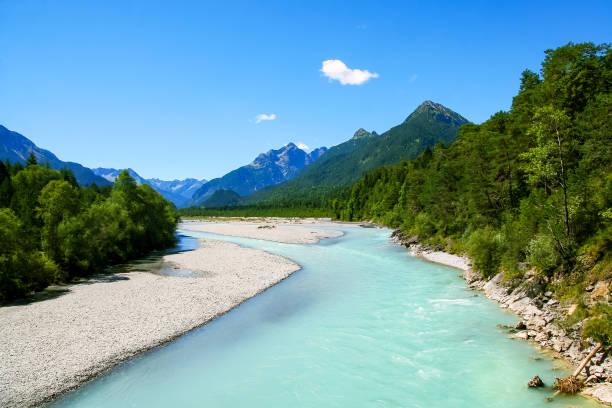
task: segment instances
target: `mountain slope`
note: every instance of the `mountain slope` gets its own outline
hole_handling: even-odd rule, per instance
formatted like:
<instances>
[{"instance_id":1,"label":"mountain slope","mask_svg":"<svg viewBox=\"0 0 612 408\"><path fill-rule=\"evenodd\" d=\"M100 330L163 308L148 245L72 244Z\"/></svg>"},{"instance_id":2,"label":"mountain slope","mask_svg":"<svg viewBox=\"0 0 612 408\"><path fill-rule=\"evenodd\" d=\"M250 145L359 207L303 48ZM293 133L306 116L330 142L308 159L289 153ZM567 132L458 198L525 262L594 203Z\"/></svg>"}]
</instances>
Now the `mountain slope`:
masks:
<instances>
[{"instance_id":1,"label":"mountain slope","mask_svg":"<svg viewBox=\"0 0 612 408\"><path fill-rule=\"evenodd\" d=\"M265 187L283 182L293 178L306 166L314 162L328 150L324 146L309 153L299 149L294 143L290 143L277 150L272 150L261 154L251 163L228 173L222 177L211 180L196 191L189 202L185 203L185 206L197 206L201 205L218 190L231 190L242 196L247 196Z\"/></svg>"},{"instance_id":2,"label":"mountain slope","mask_svg":"<svg viewBox=\"0 0 612 408\"><path fill-rule=\"evenodd\" d=\"M466 118L439 104L426 100L400 124L380 135L360 129L356 132L352 139L333 147L319 160L305 168L297 177L290 181L254 194L242 200L244 204L251 204L261 202L300 200L320 200L329 192L336 192L340 189L346 188L358 180L366 173L380 166L399 162L404 159L414 158L428 147L432 147L439 143L449 144L454 141L461 125L468 123Z\"/></svg>"},{"instance_id":3,"label":"mountain slope","mask_svg":"<svg viewBox=\"0 0 612 408\"><path fill-rule=\"evenodd\" d=\"M140 176L137 172L128 167L128 172L138 185L147 184L152 187L168 200L179 206L191 198L193 192L206 183L206 180L200 180L189 178L182 180L174 180L168 181L155 178L150 179L146 179ZM111 168L96 168L92 171L97 175L112 183L122 170Z\"/></svg>"},{"instance_id":4,"label":"mountain slope","mask_svg":"<svg viewBox=\"0 0 612 408\"><path fill-rule=\"evenodd\" d=\"M92 170L74 162L65 162L61 160L51 152L37 146L30 140L24 136L16 132L8 130L5 126L0 125L0 160L4 161L8 160L12 163L19 163L24 164L32 150L39 164L44 165L48 163L49 167L58 170L65 168L72 170L79 185L89 185L94 182L99 186L110 185L109 181L96 175Z\"/></svg>"},{"instance_id":5,"label":"mountain slope","mask_svg":"<svg viewBox=\"0 0 612 408\"><path fill-rule=\"evenodd\" d=\"M231 190L216 190L210 198L203 202L202 206L210 208L230 206L234 206L239 204L241 197L235 192Z\"/></svg>"}]
</instances>

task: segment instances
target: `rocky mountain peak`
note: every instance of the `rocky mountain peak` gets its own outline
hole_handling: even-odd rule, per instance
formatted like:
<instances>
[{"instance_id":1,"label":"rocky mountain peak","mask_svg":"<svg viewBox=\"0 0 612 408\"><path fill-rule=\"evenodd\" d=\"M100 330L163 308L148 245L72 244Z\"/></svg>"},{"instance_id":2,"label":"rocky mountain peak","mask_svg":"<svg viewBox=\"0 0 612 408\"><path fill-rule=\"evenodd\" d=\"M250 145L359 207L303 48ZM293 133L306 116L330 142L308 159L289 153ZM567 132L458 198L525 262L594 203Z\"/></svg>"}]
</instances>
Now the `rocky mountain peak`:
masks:
<instances>
[{"instance_id":1,"label":"rocky mountain peak","mask_svg":"<svg viewBox=\"0 0 612 408\"><path fill-rule=\"evenodd\" d=\"M438 103L436 103L430 100L426 100L409 115L404 122L404 123L419 119L420 118L425 117L429 120L433 120L448 123L453 123L460 126L461 125L469 122L468 120L452 110Z\"/></svg>"},{"instance_id":2,"label":"rocky mountain peak","mask_svg":"<svg viewBox=\"0 0 612 408\"><path fill-rule=\"evenodd\" d=\"M371 137L377 135L376 132L369 132L362 128L360 128L355 132L353 138L351 139L359 139Z\"/></svg>"}]
</instances>

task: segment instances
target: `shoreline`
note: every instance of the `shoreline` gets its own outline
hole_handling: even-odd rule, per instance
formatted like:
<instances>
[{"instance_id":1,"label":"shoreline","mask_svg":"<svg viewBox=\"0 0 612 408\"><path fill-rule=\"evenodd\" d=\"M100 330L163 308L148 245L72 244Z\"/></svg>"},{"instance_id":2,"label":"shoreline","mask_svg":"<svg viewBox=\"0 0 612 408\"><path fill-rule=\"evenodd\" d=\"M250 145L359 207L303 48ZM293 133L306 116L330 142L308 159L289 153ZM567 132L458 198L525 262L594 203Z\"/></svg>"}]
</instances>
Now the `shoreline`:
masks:
<instances>
[{"instance_id":1,"label":"shoreline","mask_svg":"<svg viewBox=\"0 0 612 408\"><path fill-rule=\"evenodd\" d=\"M212 223L204 223L184 222L179 225L179 229L191 231L211 233L220 235L245 238L255 239L288 244L317 244L321 239L338 238L345 234L341 231L324 229L308 228L302 228L303 224L285 224L274 221L256 222L234 222ZM321 224L305 224L322 226Z\"/></svg>"},{"instance_id":2,"label":"shoreline","mask_svg":"<svg viewBox=\"0 0 612 408\"><path fill-rule=\"evenodd\" d=\"M391 241L404 246L411 255L425 261L455 268L463 271L462 278L466 281L468 289L484 292L485 297L498 303L500 307L508 310L522 319L517 326L518 331L509 337L519 340L526 340L537 346L540 352L551 354L556 358L561 359L571 367L576 368L594 347L594 344L582 350L579 340L554 324L555 318L562 316L564 312L557 301L551 299L543 307L539 307L533 299L529 298L523 290L516 288L510 293L501 285L503 274L499 273L487 281L479 274L473 271L469 258L433 249L405 239L399 234L392 234ZM581 391L583 395L607 406L612 406L612 358L601 352L586 366L588 380L607 379L602 382L592 382Z\"/></svg>"},{"instance_id":3,"label":"shoreline","mask_svg":"<svg viewBox=\"0 0 612 408\"><path fill-rule=\"evenodd\" d=\"M65 286L66 292L55 298L19 305L8 305L0 308L0 323L4 329L0 337L0 357L5 363L0 368L0 407L39 406L54 400L105 374L118 365L136 356L169 343L187 333L205 325L301 270L301 266L289 259L257 249L248 248L224 241L204 239L198 249L164 256L163 261L180 268L190 269L202 275L197 277L162 276L149 272L127 272L96 276L84 282Z\"/></svg>"},{"instance_id":4,"label":"shoreline","mask_svg":"<svg viewBox=\"0 0 612 408\"><path fill-rule=\"evenodd\" d=\"M48 305L52 302L72 296L81 296L72 304L81 307L91 300L91 293L82 293L84 288L103 288L102 292L92 291L105 296L123 297L136 296L139 291L143 290L147 301L143 306L147 305L163 311L170 323L156 322L159 327L179 320L183 327L161 338L156 338L147 344L133 345L131 351L113 343L113 348L120 350L112 358L100 359L87 369L69 373L62 379L55 378L57 384L26 384L23 388L22 399L9 401L3 393L7 391L6 382L19 381L23 378L19 374L7 373L7 367L0 367L0 407L27 406L39 406L52 401L107 373L116 366L128 360L169 343L189 332L205 325L229 312L243 303L286 279L302 267L290 259L259 250L240 246L232 243L207 238L199 239L200 247L194 250L180 252L162 257L164 262L179 268L192 270L203 276L197 277L183 277L158 275L148 272L127 272L102 276L118 278L110 281L93 277L86 282L67 286L69 292L54 299L49 299L24 305L11 305L0 308L0 323L5 327L10 324L6 322L5 309L13 307L27 307L35 305ZM203 287L197 284L182 285L186 282L201 280L229 269L233 272L236 267L236 259L242 259L245 263L237 268L256 268L259 273L264 273L269 279L267 283L255 290L249 285L250 292L238 300L232 299L231 305L224 303L225 308L213 313L201 305L212 299L217 302L220 293L207 292L194 299L191 292L197 287L197 291L202 291ZM505 305L502 301L489 296L489 292L494 293L491 288L506 289L496 285L500 282L484 281L471 271L468 258L458 256L414 244L406 245L397 237L392 241L406 246L412 255L427 261L456 268L464 271L463 277L468 281L468 289L485 291L485 296L499 302L501 308ZM602 403L612 405L612 383L601 383L585 390L584 394ZM107 305L107 297L100 297L99 302L105 302L101 314L115 311L124 312L130 310L129 300L120 302ZM19 358L23 354L7 353L5 337L11 337L10 331L15 331L14 327L10 326L10 330L0 333L0 359L6 360L6 356ZM77 329L86 329L95 336L104 337L107 333L97 331L98 327L91 327L90 318L97 315L86 314L87 320L77 320ZM198 307L196 321L187 324L180 314L186 313L184 303L187 290L187 305ZM257 255L258 259L270 257L268 261L274 258L281 263L282 271L278 272L279 267L270 267L269 261L259 265L251 258ZM105 285L116 285L121 288L121 284L131 286L135 291L133 295L121 289L119 294L102 287ZM70 343L76 343L82 347L91 348L93 353L97 355L96 344L82 341L82 337L70 338ZM171 299L170 303L177 303L177 297L179 305L173 305L179 313L178 317L163 304L158 303L160 299ZM343 224L323 221L320 225L312 223L307 225L336 226L365 226L361 223ZM155 296L151 297L150 285L159 286L159 281L176 282L166 287L162 284L161 291L153 292ZM31 368L27 366L25 372L33 371L49 376L58 375L43 368ZM44 346L51 350L50 355L54 354L57 345L49 345L47 339L38 337L45 353ZM565 362L576 364L558 352L540 346L542 352L552 351L555 356L560 356ZM215 253L220 262L212 267L209 261ZM36 326L44 320L31 317L30 323ZM142 338L148 339L151 334L146 332L136 333ZM207 257L200 256L198 250L209 251ZM529 332L534 330L526 327L527 339L534 340L534 336L529 337ZM523 316L508 306L504 307L523 318ZM51 333L52 337L58 334L57 325ZM43 311L43 316L48 319L50 310ZM121 328L111 326L111 333ZM135 326L142 325L142 321L137 320ZM124 315L123 318L129 322L134 322ZM311 229L298 228L304 232ZM242 275L239 282L244 283ZM226 298L230 296L225 292Z\"/></svg>"}]
</instances>

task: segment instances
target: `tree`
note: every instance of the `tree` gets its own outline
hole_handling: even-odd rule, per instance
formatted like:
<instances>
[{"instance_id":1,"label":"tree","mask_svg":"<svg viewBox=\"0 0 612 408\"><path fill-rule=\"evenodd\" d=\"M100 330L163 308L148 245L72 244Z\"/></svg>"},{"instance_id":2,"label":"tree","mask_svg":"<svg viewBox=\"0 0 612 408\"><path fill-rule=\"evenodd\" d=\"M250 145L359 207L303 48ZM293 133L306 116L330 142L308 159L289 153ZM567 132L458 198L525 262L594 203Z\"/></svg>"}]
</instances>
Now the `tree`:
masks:
<instances>
[{"instance_id":1,"label":"tree","mask_svg":"<svg viewBox=\"0 0 612 408\"><path fill-rule=\"evenodd\" d=\"M0 163L0 207L9 207L12 195L12 190L11 179L9 170L1 160Z\"/></svg>"},{"instance_id":2,"label":"tree","mask_svg":"<svg viewBox=\"0 0 612 408\"><path fill-rule=\"evenodd\" d=\"M11 208L23 223L25 228L40 227L41 223L36 216L35 209L38 204L38 196L49 181L59 179L60 175L57 171L38 166L28 166L13 177L12 181L14 192L11 199Z\"/></svg>"},{"instance_id":3,"label":"tree","mask_svg":"<svg viewBox=\"0 0 612 408\"><path fill-rule=\"evenodd\" d=\"M529 133L535 137L535 146L522 155L526 160L524 168L528 175L530 181L534 186L543 182L546 189L552 189L557 184L561 187L563 194L563 201L565 232L567 238L570 234L570 227L567 192L568 188L567 183L566 164L568 156L574 145L570 135L570 120L564 112L549 105L536 110Z\"/></svg>"},{"instance_id":4,"label":"tree","mask_svg":"<svg viewBox=\"0 0 612 408\"><path fill-rule=\"evenodd\" d=\"M31 166L35 166L38 164L37 161L36 157L33 150L31 150L29 155L26 161L26 167Z\"/></svg>"},{"instance_id":5,"label":"tree","mask_svg":"<svg viewBox=\"0 0 612 408\"><path fill-rule=\"evenodd\" d=\"M42 241L42 248L55 262L61 262L61 258L59 249L61 243L58 238L58 228L60 223L65 219L76 214L79 207L79 197L77 192L67 181L61 180L52 180L43 188L38 198L39 207L37 209L38 214L43 223L41 235Z\"/></svg>"},{"instance_id":6,"label":"tree","mask_svg":"<svg viewBox=\"0 0 612 408\"><path fill-rule=\"evenodd\" d=\"M61 278L61 274L57 266L40 251L28 249L24 242L27 238L24 234L20 221L13 211L7 208L0 208L0 254L0 304L14 298L23 296L34 290L41 290L51 283Z\"/></svg>"},{"instance_id":7,"label":"tree","mask_svg":"<svg viewBox=\"0 0 612 408\"><path fill-rule=\"evenodd\" d=\"M60 170L60 172L61 178L69 183L72 187L77 188L79 187L79 185L74 174L72 170L66 167L65 167Z\"/></svg>"}]
</instances>

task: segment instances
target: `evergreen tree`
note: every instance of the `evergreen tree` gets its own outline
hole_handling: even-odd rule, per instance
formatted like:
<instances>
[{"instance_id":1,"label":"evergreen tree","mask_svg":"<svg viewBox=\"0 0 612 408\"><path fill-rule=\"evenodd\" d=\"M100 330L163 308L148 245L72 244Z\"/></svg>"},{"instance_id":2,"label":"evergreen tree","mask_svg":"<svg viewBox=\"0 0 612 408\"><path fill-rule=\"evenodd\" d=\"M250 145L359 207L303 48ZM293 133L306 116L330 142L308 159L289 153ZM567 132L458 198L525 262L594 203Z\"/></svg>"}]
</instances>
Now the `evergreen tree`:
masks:
<instances>
[{"instance_id":1,"label":"evergreen tree","mask_svg":"<svg viewBox=\"0 0 612 408\"><path fill-rule=\"evenodd\" d=\"M29 155L26 161L26 167L29 166L35 166L38 164L33 150L31 150Z\"/></svg>"}]
</instances>

